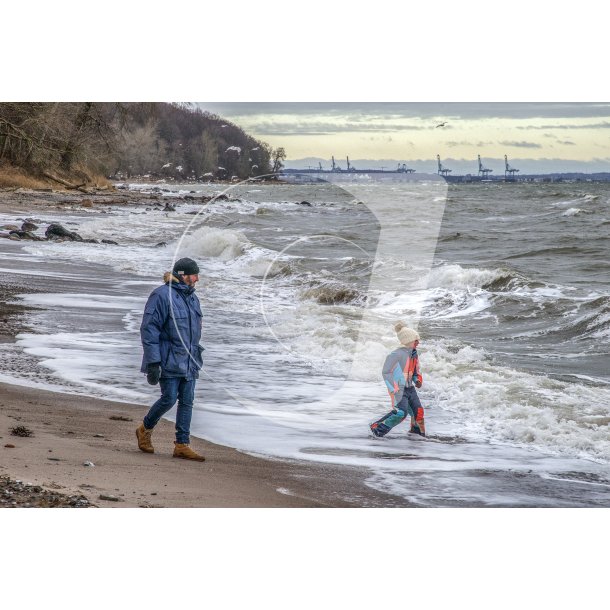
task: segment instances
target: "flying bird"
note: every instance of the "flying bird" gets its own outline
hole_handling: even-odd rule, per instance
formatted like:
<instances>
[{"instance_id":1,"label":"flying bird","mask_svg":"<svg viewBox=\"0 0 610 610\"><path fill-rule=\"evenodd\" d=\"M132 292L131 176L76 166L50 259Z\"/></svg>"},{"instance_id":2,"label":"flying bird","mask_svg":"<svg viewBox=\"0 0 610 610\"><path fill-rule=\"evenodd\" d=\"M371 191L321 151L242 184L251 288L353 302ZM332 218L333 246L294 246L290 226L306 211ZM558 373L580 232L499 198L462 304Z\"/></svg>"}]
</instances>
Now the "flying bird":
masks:
<instances>
[{"instance_id":1,"label":"flying bird","mask_svg":"<svg viewBox=\"0 0 610 610\"><path fill-rule=\"evenodd\" d=\"M448 122L443 122L441 123L436 125L436 128L443 127L448 124L446 123Z\"/></svg>"}]
</instances>

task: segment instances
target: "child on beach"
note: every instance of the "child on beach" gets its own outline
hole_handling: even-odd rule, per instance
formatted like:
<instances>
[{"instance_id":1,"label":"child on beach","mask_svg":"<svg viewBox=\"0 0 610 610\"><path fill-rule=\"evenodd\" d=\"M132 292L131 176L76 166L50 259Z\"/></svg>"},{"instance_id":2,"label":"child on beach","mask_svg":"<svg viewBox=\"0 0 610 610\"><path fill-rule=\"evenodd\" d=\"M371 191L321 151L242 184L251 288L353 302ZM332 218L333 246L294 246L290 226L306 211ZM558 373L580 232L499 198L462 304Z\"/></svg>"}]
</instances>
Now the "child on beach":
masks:
<instances>
[{"instance_id":1,"label":"child on beach","mask_svg":"<svg viewBox=\"0 0 610 610\"><path fill-rule=\"evenodd\" d=\"M408 413L411 417L409 432L425 436L424 411L415 388L421 388L423 380L420 370L418 355L416 349L420 339L419 335L415 330L408 328L404 322L398 321L394 327L401 345L387 356L382 372L391 400L392 410L381 418L370 425L370 430L375 437L383 437L394 427L404 420Z\"/></svg>"}]
</instances>

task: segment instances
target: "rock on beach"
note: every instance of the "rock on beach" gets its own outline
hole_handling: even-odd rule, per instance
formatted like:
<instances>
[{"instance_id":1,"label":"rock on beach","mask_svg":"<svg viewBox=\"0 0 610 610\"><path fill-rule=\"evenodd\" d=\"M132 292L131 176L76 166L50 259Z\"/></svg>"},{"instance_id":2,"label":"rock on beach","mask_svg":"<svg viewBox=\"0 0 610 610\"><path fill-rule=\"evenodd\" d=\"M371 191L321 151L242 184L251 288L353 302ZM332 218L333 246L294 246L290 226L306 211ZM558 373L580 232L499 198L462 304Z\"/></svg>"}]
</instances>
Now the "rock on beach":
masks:
<instances>
[{"instance_id":1,"label":"rock on beach","mask_svg":"<svg viewBox=\"0 0 610 610\"><path fill-rule=\"evenodd\" d=\"M83 241L82 237L75 232L72 232L66 229L60 224L56 223L51 223L47 228L45 232L47 239L52 240L62 240L79 241Z\"/></svg>"}]
</instances>

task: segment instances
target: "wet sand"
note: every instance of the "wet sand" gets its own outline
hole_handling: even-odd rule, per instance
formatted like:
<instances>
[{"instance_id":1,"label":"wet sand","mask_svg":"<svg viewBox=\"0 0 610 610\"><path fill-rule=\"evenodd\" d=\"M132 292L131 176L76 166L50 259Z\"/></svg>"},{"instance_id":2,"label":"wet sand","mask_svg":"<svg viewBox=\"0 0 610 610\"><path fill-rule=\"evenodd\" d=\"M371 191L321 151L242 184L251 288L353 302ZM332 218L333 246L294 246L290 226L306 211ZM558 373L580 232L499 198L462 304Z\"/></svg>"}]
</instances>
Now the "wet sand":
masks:
<instances>
[{"instance_id":1,"label":"wet sand","mask_svg":"<svg viewBox=\"0 0 610 610\"><path fill-rule=\"evenodd\" d=\"M4 384L0 384L0 475L68 495L82 495L93 505L103 507L321 507L406 506L405 500L376 492L364 485L365 472L350 468L258 458L195 438L191 439L192 447L206 457L206 462L192 462L172 457L174 434L173 423L162 420L153 433L154 454L146 454L138 450L134 430L140 422L144 409L139 406ZM22 426L34 433L29 438L11 435L11 428ZM103 500L100 496L115 498Z\"/></svg>"}]
</instances>

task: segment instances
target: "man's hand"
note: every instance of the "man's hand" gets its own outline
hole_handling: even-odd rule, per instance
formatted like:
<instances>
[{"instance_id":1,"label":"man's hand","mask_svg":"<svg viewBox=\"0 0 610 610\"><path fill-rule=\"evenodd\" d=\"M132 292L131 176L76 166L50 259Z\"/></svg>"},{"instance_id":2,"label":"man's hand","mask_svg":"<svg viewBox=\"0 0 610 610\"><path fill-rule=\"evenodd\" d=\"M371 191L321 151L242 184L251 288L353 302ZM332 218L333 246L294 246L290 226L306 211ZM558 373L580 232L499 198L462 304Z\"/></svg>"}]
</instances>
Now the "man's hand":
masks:
<instances>
[{"instance_id":1,"label":"man's hand","mask_svg":"<svg viewBox=\"0 0 610 610\"><path fill-rule=\"evenodd\" d=\"M159 381L161 372L160 363L152 363L147 366L147 380L150 385L157 385Z\"/></svg>"},{"instance_id":2,"label":"man's hand","mask_svg":"<svg viewBox=\"0 0 610 610\"><path fill-rule=\"evenodd\" d=\"M415 383L416 388L418 388L418 389L422 387L422 381L418 379Z\"/></svg>"}]
</instances>

